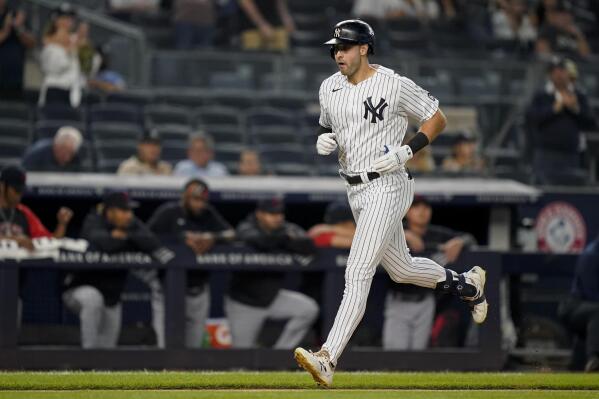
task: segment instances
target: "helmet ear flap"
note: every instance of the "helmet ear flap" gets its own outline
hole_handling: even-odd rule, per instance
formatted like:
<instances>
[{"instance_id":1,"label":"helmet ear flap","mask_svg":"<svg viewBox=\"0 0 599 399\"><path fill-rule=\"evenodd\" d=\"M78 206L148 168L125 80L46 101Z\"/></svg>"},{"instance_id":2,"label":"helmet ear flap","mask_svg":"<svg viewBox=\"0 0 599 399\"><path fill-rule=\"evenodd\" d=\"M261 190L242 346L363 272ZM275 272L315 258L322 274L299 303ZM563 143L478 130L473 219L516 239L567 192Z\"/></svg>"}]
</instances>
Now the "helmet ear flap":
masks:
<instances>
[{"instance_id":1,"label":"helmet ear flap","mask_svg":"<svg viewBox=\"0 0 599 399\"><path fill-rule=\"evenodd\" d=\"M332 46L334 45L330 46L330 55L333 60L335 59L335 57L334 46Z\"/></svg>"}]
</instances>

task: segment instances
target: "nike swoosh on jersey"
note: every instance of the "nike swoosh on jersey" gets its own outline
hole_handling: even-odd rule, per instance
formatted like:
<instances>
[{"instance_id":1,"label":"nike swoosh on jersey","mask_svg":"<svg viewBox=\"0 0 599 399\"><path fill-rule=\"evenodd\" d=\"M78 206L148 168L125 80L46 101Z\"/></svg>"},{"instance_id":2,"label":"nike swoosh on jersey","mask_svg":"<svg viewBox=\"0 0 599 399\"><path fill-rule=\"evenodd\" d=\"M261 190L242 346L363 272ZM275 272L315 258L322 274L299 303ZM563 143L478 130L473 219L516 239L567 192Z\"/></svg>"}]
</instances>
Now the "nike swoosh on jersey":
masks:
<instances>
[{"instance_id":1,"label":"nike swoosh on jersey","mask_svg":"<svg viewBox=\"0 0 599 399\"><path fill-rule=\"evenodd\" d=\"M342 90L342 88L335 88L337 89L332 89L332 91L333 93L337 91Z\"/></svg>"}]
</instances>

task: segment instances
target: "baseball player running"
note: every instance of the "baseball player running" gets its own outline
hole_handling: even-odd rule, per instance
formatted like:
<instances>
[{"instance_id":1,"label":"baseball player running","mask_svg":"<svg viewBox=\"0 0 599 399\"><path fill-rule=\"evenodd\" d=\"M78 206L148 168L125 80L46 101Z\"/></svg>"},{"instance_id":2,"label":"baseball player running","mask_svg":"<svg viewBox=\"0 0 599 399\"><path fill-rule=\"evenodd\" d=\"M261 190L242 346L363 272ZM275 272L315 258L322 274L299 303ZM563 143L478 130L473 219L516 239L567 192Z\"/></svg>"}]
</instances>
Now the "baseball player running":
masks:
<instances>
[{"instance_id":1,"label":"baseball player running","mask_svg":"<svg viewBox=\"0 0 599 399\"><path fill-rule=\"evenodd\" d=\"M446 119L439 107L438 100L411 80L385 67L369 63L368 56L374 52L374 32L368 24L360 20L345 20L334 26L334 37L324 44L330 45L330 53L340 70L321 83L319 94L321 111L319 123L320 127L316 148L319 155L327 155L339 148L340 175L346 182L348 197L357 226L345 272L345 291L333 325L321 350L314 353L298 347L294 354L299 365L308 371L319 385L327 387L332 385L334 369L346 345L363 316L370 287L377 265L381 264L395 282L413 284L457 295L469 304L474 322L481 323L485 320L488 306L484 295L485 271L477 265L463 275L444 268L428 258L412 257L407 247L401 221L409 208L414 196L414 181L404 164L417 152L434 140L446 126ZM401 145L408 125L408 115L421 123L417 134L405 145Z\"/></svg>"}]
</instances>

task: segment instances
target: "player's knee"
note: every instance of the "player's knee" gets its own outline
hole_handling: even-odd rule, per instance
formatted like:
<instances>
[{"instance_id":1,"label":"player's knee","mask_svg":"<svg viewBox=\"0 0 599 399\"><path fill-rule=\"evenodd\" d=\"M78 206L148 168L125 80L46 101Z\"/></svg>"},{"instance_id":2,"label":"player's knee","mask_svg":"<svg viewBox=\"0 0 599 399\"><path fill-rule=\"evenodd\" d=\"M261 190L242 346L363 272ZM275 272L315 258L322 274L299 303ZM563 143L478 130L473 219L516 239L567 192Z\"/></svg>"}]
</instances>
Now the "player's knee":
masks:
<instances>
[{"instance_id":1,"label":"player's knee","mask_svg":"<svg viewBox=\"0 0 599 399\"><path fill-rule=\"evenodd\" d=\"M82 308L86 309L90 309L94 310L102 308L104 305L104 298L101 292L94 287L88 286L79 287L79 291L76 296L81 305Z\"/></svg>"}]
</instances>

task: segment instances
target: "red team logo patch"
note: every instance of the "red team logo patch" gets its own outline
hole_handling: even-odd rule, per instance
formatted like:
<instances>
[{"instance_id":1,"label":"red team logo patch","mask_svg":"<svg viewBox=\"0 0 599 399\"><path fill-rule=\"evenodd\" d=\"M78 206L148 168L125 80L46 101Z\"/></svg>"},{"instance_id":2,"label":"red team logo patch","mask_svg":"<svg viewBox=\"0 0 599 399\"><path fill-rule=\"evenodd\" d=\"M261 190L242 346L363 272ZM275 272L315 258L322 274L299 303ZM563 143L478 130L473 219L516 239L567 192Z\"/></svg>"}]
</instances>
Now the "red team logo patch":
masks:
<instances>
[{"instance_id":1,"label":"red team logo patch","mask_svg":"<svg viewBox=\"0 0 599 399\"><path fill-rule=\"evenodd\" d=\"M546 205L539 213L535 227L538 239L538 249L544 252L557 253L579 253L585 248L587 231L585 222L577 208L566 202L557 201Z\"/></svg>"}]
</instances>

